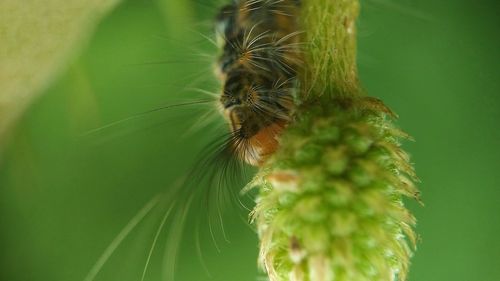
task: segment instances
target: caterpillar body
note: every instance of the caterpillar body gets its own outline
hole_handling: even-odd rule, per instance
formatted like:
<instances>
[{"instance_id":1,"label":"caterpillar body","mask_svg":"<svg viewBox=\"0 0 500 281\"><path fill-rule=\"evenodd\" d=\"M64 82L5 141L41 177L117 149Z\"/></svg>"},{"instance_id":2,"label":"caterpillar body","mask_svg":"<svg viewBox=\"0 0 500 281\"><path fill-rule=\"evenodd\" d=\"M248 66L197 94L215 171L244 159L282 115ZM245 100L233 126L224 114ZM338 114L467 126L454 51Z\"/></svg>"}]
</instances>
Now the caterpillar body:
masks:
<instances>
[{"instance_id":1,"label":"caterpillar body","mask_svg":"<svg viewBox=\"0 0 500 281\"><path fill-rule=\"evenodd\" d=\"M227 143L229 149L240 159L252 165L260 166L278 147L278 137L290 121L293 108L297 69L300 63L300 47L297 17L299 8L299 1L283 0L239 0L222 8L217 16L215 25L216 41L221 51L215 66L215 72L222 85L222 93L218 102L218 107L228 122L231 130L230 139Z\"/></svg>"},{"instance_id":2,"label":"caterpillar body","mask_svg":"<svg viewBox=\"0 0 500 281\"><path fill-rule=\"evenodd\" d=\"M229 181L240 178L241 163L245 162L254 166L261 166L279 147L279 137L292 120L297 86L297 74L302 61L300 35L298 20L300 0L234 0L232 3L221 8L215 18L215 40L219 53L214 64L214 72L221 85L221 94L215 99L196 100L168 105L137 114L90 131L86 134L92 134L153 112L161 110L215 102L218 110L227 122L230 132L223 135L223 140L217 139L208 145L207 149L188 174L181 178L179 184L169 190L166 200L164 216L158 228L143 271L143 280L149 266L149 262L157 240L166 220L176 215L180 218L173 223L174 232L169 235L180 235L186 215L198 202L206 213L210 232L214 241L212 226L212 205L208 206L211 201L215 201L217 212L217 220L221 225L220 203ZM93 281L111 254L140 219L153 208L160 207L160 200L154 199L139 212L113 241L88 273L84 281ZM173 279L176 252L178 248L178 238L171 237L166 247L172 249L166 267ZM231 190L230 195L239 196ZM241 202L234 198L233 202ZM198 188L204 183L204 188Z\"/></svg>"}]
</instances>

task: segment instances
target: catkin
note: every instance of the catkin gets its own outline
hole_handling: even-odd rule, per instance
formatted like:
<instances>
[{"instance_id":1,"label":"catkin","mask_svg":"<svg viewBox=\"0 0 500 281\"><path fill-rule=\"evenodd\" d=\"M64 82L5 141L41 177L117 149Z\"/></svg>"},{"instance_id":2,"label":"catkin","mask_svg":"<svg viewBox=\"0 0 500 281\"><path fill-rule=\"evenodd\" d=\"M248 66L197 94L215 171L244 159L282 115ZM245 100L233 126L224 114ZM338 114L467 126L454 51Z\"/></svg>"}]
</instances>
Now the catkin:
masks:
<instances>
[{"instance_id":1,"label":"catkin","mask_svg":"<svg viewBox=\"0 0 500 281\"><path fill-rule=\"evenodd\" d=\"M269 158L254 180L253 185L259 186L260 191L252 217L257 227L260 240L259 262L272 281L284 280L337 281L380 281L405 280L416 237L414 232L415 218L403 205L403 196L419 199L419 192L413 183L417 179L407 154L400 147L399 141L409 137L392 124L394 114L379 100L363 96L358 80L355 56L355 22L358 12L358 0L307 0L302 2L301 17L305 33L303 39L306 46L304 54L305 63L299 74L300 91L292 121L280 137L278 151Z\"/></svg>"}]
</instances>

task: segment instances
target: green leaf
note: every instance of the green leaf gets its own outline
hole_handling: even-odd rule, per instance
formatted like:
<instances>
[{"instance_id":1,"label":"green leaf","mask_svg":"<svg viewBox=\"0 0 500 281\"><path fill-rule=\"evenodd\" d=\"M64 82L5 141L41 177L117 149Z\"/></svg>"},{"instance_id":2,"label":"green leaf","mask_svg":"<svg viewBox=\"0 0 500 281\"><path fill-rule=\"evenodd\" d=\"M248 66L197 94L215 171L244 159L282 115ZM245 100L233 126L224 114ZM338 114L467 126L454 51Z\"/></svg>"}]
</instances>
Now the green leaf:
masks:
<instances>
[{"instance_id":1,"label":"green leaf","mask_svg":"<svg viewBox=\"0 0 500 281\"><path fill-rule=\"evenodd\" d=\"M7 131L33 101L68 64L81 48L101 18L117 4L120 0L1 0L0 6L0 146L5 142Z\"/></svg>"}]
</instances>

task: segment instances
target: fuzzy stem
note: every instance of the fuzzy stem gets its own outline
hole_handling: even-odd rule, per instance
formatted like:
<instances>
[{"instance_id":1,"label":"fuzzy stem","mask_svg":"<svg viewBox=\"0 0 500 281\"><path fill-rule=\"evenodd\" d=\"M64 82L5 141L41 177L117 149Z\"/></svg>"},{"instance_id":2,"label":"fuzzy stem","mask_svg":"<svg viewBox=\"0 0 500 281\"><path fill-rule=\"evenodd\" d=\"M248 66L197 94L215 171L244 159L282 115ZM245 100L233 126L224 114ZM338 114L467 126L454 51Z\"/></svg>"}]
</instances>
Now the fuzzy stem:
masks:
<instances>
[{"instance_id":1,"label":"fuzzy stem","mask_svg":"<svg viewBox=\"0 0 500 281\"><path fill-rule=\"evenodd\" d=\"M356 63L356 29L355 25L359 10L359 2L355 0L305 0L303 4L301 15L302 27L305 31L304 41L307 45L304 57L306 65L300 78L302 87L303 99L326 94L333 96L357 96L360 91Z\"/></svg>"}]
</instances>

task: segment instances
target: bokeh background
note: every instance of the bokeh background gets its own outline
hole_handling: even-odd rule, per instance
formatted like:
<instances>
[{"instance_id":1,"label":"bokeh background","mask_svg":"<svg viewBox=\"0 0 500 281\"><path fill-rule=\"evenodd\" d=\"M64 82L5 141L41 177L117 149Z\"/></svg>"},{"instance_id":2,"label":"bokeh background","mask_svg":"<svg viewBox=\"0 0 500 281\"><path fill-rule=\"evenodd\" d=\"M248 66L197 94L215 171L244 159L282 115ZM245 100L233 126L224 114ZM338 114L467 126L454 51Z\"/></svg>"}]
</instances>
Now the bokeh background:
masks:
<instances>
[{"instance_id":1,"label":"bokeh background","mask_svg":"<svg viewBox=\"0 0 500 281\"><path fill-rule=\"evenodd\" d=\"M102 21L85 50L22 118L3 154L0 167L0 281L57 281L82 280L107 246L135 214L157 194L166 194L192 166L207 139L207 130L198 131L190 129L209 108L197 106L158 111L91 134L85 132L149 109L202 96L195 89L217 92L217 84L212 75L211 64L215 50L204 36L210 36L211 20L221 2L202 0L171 0L147 1L127 0ZM500 183L498 172L500 165L500 70L500 3L495 0L393 0L364 0L359 23L359 69L364 86L371 95L382 99L401 116L397 123L417 140L405 143L422 181L420 185L426 207L407 201L419 220L417 230L422 238L411 267L410 280L500 281ZM247 210L231 207L224 215L226 238L220 230L214 230L214 240L202 222L197 229L196 217L204 217L206 210L195 208L188 217L183 238L170 245L179 245L175 276L180 281L209 280L265 280L256 267L258 244L255 232L246 222ZM160 206L146 216L115 251L95 280L140 280L148 252L165 209ZM167 230L160 234L145 280L162 280L162 260L168 240ZM236 193L242 185L233 187ZM251 199L244 199L251 206Z\"/></svg>"}]
</instances>

